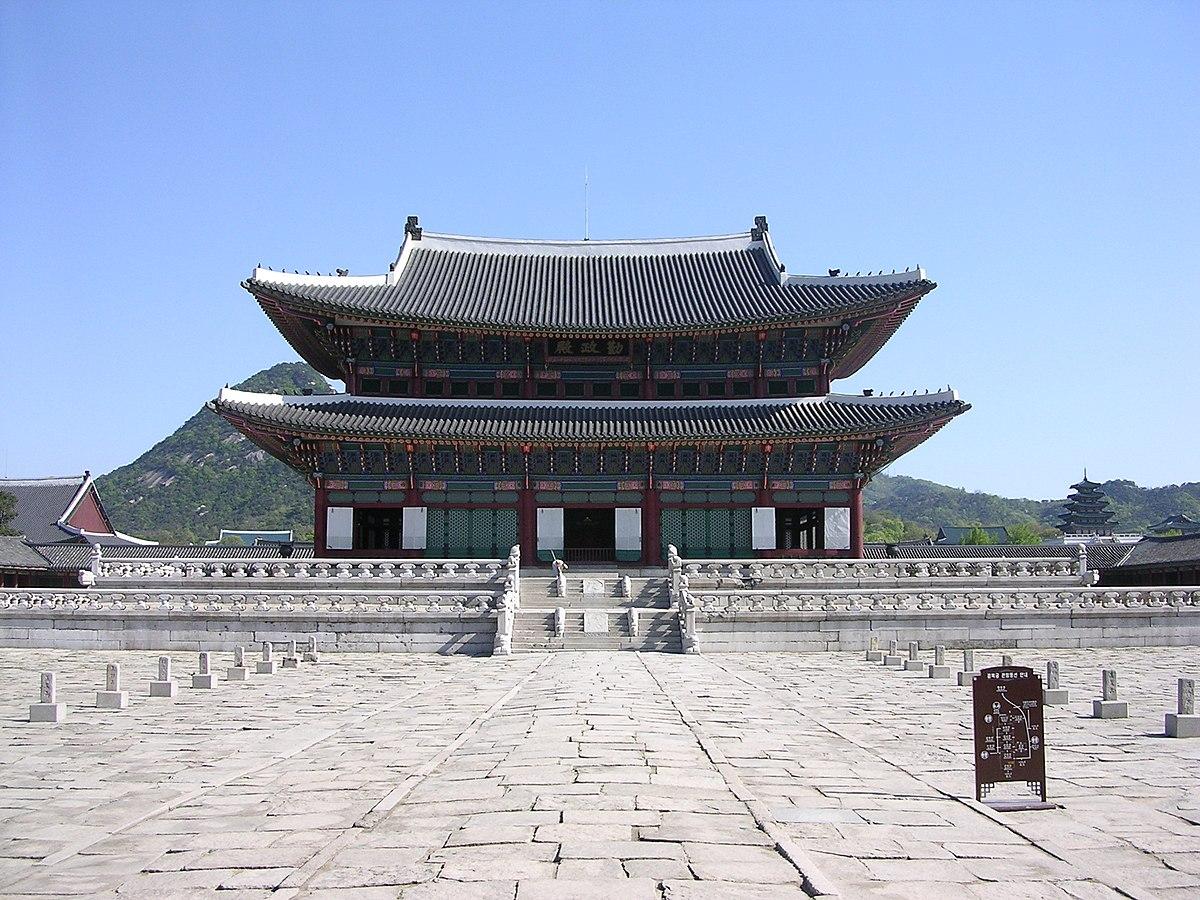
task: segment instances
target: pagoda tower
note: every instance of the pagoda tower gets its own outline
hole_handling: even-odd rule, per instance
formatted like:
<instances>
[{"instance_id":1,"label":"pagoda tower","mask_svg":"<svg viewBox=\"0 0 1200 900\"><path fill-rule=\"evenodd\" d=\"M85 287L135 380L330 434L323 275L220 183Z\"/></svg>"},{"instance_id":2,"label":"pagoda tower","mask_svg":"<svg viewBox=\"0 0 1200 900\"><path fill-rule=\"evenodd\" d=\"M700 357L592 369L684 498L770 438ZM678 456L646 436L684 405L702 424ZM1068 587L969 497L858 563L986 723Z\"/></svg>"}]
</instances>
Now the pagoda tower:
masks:
<instances>
[{"instance_id":1,"label":"pagoda tower","mask_svg":"<svg viewBox=\"0 0 1200 900\"><path fill-rule=\"evenodd\" d=\"M854 374L874 356L935 284L922 269L854 276L789 274L779 260L764 216L749 230L715 237L639 240L542 241L482 238L428 232L411 216L398 255L382 275L288 273L259 266L243 284L298 354L324 375L346 382L346 394L284 397L225 389L208 405L263 449L305 474L315 489L315 551L321 557L498 557L519 543L525 562L570 561L661 565L668 544L690 558L806 556L840 558L863 556L862 490L873 475L969 408L952 390L905 396L831 394L831 383Z\"/></svg>"},{"instance_id":2,"label":"pagoda tower","mask_svg":"<svg viewBox=\"0 0 1200 900\"><path fill-rule=\"evenodd\" d=\"M1087 535L1108 536L1113 534L1116 523L1111 511L1109 498L1104 494L1099 483L1089 481L1085 469L1082 481L1071 486L1073 491L1068 497L1064 505L1066 511L1060 514L1060 529L1066 536L1077 535Z\"/></svg>"}]
</instances>

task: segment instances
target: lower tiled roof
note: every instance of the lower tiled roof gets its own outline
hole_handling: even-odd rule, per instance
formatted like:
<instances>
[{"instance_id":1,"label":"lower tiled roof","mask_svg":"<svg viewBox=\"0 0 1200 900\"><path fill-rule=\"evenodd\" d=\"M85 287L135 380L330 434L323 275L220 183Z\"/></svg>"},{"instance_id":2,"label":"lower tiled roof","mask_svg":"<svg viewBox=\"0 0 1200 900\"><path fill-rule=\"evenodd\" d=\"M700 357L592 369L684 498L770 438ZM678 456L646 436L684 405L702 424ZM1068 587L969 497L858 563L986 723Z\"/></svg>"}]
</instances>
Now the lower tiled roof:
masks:
<instances>
[{"instance_id":1,"label":"lower tiled roof","mask_svg":"<svg viewBox=\"0 0 1200 900\"><path fill-rule=\"evenodd\" d=\"M922 425L937 426L970 408L953 391L905 397L867 397L843 395L779 400L715 401L613 401L605 402L424 400L355 397L350 395L290 396L256 394L225 389L209 406L221 415L246 424L305 434L422 440L465 440L549 442L672 441L676 440L821 439L852 435L883 434Z\"/></svg>"}]
</instances>

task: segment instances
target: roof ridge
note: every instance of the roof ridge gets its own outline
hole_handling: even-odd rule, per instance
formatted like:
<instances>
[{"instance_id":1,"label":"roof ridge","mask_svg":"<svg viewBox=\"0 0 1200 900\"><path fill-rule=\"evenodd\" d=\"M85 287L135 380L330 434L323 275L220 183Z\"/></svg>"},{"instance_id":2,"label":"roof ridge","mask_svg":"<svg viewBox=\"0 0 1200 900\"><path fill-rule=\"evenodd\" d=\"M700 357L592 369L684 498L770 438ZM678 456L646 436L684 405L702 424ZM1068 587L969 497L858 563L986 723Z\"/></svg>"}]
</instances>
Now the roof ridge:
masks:
<instances>
[{"instance_id":1,"label":"roof ridge","mask_svg":"<svg viewBox=\"0 0 1200 900\"><path fill-rule=\"evenodd\" d=\"M49 476L37 478L6 478L0 479L0 484L19 486L46 484L60 484L65 485L84 481L88 476L85 474L78 475L56 476Z\"/></svg>"}]
</instances>

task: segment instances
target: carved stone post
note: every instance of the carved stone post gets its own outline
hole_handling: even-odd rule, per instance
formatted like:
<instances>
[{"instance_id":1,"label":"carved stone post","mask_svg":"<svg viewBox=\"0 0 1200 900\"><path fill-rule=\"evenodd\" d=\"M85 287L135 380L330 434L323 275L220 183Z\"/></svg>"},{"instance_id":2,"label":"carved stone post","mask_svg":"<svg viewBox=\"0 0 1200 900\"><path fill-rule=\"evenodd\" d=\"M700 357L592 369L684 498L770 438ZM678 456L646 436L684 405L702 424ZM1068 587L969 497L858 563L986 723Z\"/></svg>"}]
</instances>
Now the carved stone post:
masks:
<instances>
[{"instance_id":1,"label":"carved stone post","mask_svg":"<svg viewBox=\"0 0 1200 900\"><path fill-rule=\"evenodd\" d=\"M684 653L700 653L697 629L695 603L689 592L685 588L680 594L678 601L678 613L681 636L681 648Z\"/></svg>"},{"instance_id":2,"label":"carved stone post","mask_svg":"<svg viewBox=\"0 0 1200 900\"><path fill-rule=\"evenodd\" d=\"M682 561L678 553L676 545L668 545L668 563L670 582L670 594L673 599L678 597L681 589L680 580L682 569Z\"/></svg>"},{"instance_id":3,"label":"carved stone post","mask_svg":"<svg viewBox=\"0 0 1200 900\"><path fill-rule=\"evenodd\" d=\"M512 636L514 620L514 611L513 607L515 600L510 593L506 593L501 600L497 612L497 629L493 649L493 656L506 656L512 654Z\"/></svg>"}]
</instances>

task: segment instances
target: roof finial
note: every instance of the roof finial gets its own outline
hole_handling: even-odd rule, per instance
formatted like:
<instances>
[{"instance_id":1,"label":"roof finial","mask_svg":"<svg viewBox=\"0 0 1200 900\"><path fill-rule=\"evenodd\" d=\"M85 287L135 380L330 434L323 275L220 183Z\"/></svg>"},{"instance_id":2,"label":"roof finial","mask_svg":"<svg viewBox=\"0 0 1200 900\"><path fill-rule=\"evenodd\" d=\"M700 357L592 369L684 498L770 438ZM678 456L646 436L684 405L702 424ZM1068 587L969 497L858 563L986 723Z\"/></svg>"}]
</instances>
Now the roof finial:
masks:
<instances>
[{"instance_id":1,"label":"roof finial","mask_svg":"<svg viewBox=\"0 0 1200 900\"><path fill-rule=\"evenodd\" d=\"M754 241L761 241L765 233L769 232L769 227L767 217L763 215L759 215L754 217L754 226L751 230L751 239Z\"/></svg>"},{"instance_id":2,"label":"roof finial","mask_svg":"<svg viewBox=\"0 0 1200 900\"><path fill-rule=\"evenodd\" d=\"M413 240L420 240L422 235L422 229L419 225L419 221L418 216L413 215L407 217L405 227L405 234L412 237Z\"/></svg>"}]
</instances>

